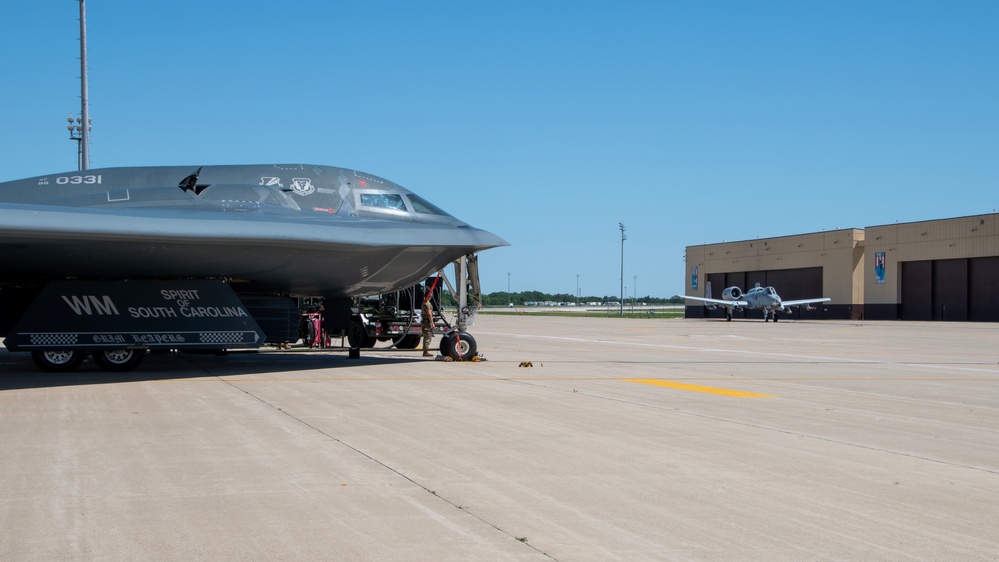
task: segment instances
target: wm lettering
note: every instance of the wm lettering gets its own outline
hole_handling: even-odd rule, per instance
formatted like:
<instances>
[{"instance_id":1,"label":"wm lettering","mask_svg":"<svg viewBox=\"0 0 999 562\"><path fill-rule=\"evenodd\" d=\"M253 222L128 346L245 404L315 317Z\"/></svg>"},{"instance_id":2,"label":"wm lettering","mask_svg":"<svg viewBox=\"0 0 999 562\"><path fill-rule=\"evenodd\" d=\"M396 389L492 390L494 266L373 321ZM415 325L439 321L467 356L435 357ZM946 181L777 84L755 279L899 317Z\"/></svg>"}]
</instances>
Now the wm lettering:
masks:
<instances>
[{"instance_id":1,"label":"wm lettering","mask_svg":"<svg viewBox=\"0 0 999 562\"><path fill-rule=\"evenodd\" d=\"M105 295L100 297L89 295L78 296L74 295L70 297L62 296L62 298L71 309L78 315L118 315L119 312L109 296Z\"/></svg>"}]
</instances>

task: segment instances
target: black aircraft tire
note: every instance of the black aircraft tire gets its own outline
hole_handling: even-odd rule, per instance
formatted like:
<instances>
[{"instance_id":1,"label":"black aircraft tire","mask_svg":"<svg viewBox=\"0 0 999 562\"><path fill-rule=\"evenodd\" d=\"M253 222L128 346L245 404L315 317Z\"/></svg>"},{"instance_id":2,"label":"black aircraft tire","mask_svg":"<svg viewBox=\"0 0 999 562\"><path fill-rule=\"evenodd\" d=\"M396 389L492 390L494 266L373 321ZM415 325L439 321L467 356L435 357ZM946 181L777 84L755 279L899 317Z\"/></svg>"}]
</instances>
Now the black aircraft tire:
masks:
<instances>
[{"instance_id":1,"label":"black aircraft tire","mask_svg":"<svg viewBox=\"0 0 999 562\"><path fill-rule=\"evenodd\" d=\"M469 360L476 355L477 347L475 339L469 333L461 332L456 337L452 335L448 342L448 348L445 354L453 359L465 361Z\"/></svg>"},{"instance_id":2,"label":"black aircraft tire","mask_svg":"<svg viewBox=\"0 0 999 562\"><path fill-rule=\"evenodd\" d=\"M450 339L454 337L454 332L448 332L441 337L440 344L439 348L441 355L447 356L449 353Z\"/></svg>"},{"instance_id":3,"label":"black aircraft tire","mask_svg":"<svg viewBox=\"0 0 999 562\"><path fill-rule=\"evenodd\" d=\"M32 357L33 361L40 370L48 372L68 372L77 369L84 359L87 353L80 351L57 350L52 350L48 351L32 351Z\"/></svg>"},{"instance_id":4,"label":"black aircraft tire","mask_svg":"<svg viewBox=\"0 0 999 562\"><path fill-rule=\"evenodd\" d=\"M144 360L145 350L139 349L118 349L116 350L99 350L92 353L94 363L103 370L117 372L126 372L134 370Z\"/></svg>"}]
</instances>

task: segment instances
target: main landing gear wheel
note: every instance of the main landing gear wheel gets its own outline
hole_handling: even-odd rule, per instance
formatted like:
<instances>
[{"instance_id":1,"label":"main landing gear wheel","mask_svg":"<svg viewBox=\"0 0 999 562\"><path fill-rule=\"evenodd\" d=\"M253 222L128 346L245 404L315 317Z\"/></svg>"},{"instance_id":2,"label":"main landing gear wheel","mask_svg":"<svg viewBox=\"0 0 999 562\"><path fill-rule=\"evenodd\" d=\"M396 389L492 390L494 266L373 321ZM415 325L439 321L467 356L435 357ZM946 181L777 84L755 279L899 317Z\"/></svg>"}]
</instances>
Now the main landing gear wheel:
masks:
<instances>
[{"instance_id":1,"label":"main landing gear wheel","mask_svg":"<svg viewBox=\"0 0 999 562\"><path fill-rule=\"evenodd\" d=\"M32 351L32 358L37 367L43 371L50 372L68 372L77 369L84 359L86 355L84 351L56 350L54 351Z\"/></svg>"},{"instance_id":2,"label":"main landing gear wheel","mask_svg":"<svg viewBox=\"0 0 999 562\"><path fill-rule=\"evenodd\" d=\"M107 371L124 372L134 370L143 360L145 353L145 349L118 349L116 350L99 350L92 353L94 363L103 370Z\"/></svg>"},{"instance_id":3,"label":"main landing gear wheel","mask_svg":"<svg viewBox=\"0 0 999 562\"><path fill-rule=\"evenodd\" d=\"M733 316L731 312L727 312L726 315L726 321L727 321L731 322L733 317Z\"/></svg>"},{"instance_id":4,"label":"main landing gear wheel","mask_svg":"<svg viewBox=\"0 0 999 562\"><path fill-rule=\"evenodd\" d=\"M463 332L457 334L453 332L442 338L441 351L443 355L448 356L455 360L467 361L472 359L476 355L477 349L477 345L475 340L470 334Z\"/></svg>"}]
</instances>

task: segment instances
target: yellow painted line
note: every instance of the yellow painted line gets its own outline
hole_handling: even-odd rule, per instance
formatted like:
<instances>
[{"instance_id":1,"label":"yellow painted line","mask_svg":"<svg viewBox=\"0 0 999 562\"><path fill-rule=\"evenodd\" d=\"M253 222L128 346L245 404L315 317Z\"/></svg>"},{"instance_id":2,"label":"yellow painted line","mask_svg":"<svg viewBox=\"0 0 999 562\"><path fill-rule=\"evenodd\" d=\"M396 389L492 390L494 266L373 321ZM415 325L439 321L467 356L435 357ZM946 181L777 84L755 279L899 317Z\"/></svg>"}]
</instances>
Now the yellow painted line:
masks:
<instances>
[{"instance_id":1,"label":"yellow painted line","mask_svg":"<svg viewBox=\"0 0 999 562\"><path fill-rule=\"evenodd\" d=\"M756 393L720 388L689 384L657 379L622 379L626 382L630 382L670 388L735 397L752 398L773 398L777 396L766 394Z\"/></svg>"}]
</instances>

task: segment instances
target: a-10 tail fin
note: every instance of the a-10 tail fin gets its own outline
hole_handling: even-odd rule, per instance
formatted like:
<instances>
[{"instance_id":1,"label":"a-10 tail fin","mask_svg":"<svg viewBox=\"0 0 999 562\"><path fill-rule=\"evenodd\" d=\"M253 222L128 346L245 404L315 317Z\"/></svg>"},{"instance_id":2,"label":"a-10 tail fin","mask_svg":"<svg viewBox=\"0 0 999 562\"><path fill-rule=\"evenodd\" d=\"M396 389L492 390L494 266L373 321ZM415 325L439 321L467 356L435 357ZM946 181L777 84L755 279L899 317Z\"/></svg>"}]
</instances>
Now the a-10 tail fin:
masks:
<instances>
[{"instance_id":1,"label":"a-10 tail fin","mask_svg":"<svg viewBox=\"0 0 999 562\"><path fill-rule=\"evenodd\" d=\"M705 281L705 298L710 299L714 298L712 292L712 287L710 281ZM705 302L704 307L709 310L715 310L717 307L717 305L709 302Z\"/></svg>"}]
</instances>

